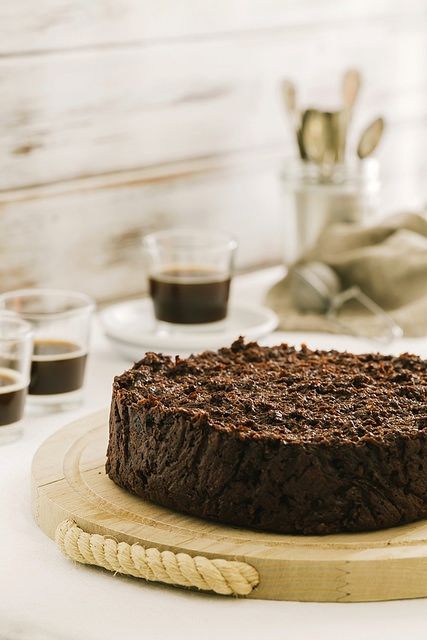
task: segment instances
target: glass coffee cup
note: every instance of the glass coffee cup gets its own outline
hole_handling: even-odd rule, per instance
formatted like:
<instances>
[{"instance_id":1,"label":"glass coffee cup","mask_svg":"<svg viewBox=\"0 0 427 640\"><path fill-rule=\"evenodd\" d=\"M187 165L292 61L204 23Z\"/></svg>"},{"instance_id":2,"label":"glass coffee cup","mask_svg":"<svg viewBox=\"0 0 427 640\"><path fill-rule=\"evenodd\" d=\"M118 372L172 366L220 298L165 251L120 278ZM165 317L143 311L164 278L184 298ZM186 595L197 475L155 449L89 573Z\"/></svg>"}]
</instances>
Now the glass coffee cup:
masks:
<instances>
[{"instance_id":1,"label":"glass coffee cup","mask_svg":"<svg viewBox=\"0 0 427 640\"><path fill-rule=\"evenodd\" d=\"M11 442L17 439L21 432L21 422L30 379L30 372L32 349L32 329L30 324L22 319L16 314L2 311L0 315L0 444Z\"/></svg>"},{"instance_id":2,"label":"glass coffee cup","mask_svg":"<svg viewBox=\"0 0 427 640\"><path fill-rule=\"evenodd\" d=\"M148 272L149 290L153 303L154 313L159 329L167 331L181 331L187 327L193 330L207 330L218 328L227 315L231 279L233 273L234 259L237 243L231 236L221 232L177 229L171 229L147 235L143 240L143 247Z\"/></svg>"},{"instance_id":3,"label":"glass coffee cup","mask_svg":"<svg viewBox=\"0 0 427 640\"><path fill-rule=\"evenodd\" d=\"M34 335L34 340L28 398L28 407L34 411L41 412L64 410L74 408L81 403L89 341L92 312L95 305L91 298L82 293L64 290L48 289L28 289L9 292L0 296L0 308L12 311L31 324Z\"/></svg>"}]
</instances>

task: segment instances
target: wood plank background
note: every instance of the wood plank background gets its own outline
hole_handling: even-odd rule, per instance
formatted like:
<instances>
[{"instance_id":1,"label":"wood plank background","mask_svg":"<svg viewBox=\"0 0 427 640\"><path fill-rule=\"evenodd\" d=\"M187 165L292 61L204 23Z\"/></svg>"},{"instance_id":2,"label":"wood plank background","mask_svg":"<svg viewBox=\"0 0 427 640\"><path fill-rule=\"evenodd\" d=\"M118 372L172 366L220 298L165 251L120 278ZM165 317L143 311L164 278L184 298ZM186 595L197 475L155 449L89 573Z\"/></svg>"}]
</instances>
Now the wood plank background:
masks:
<instances>
[{"instance_id":1,"label":"wood plank background","mask_svg":"<svg viewBox=\"0 0 427 640\"><path fill-rule=\"evenodd\" d=\"M138 293L146 287L139 251L140 239L147 231L172 225L220 226L236 234L240 242L238 267L246 269L281 261L287 213L282 210L278 175L285 158L296 152L280 102L279 87L282 77L297 81L302 104L339 105L340 74L349 66L357 66L364 74L364 85L354 121L355 132L379 113L386 115L388 130L379 154L383 170L383 212L424 205L427 193L427 79L423 62L427 59L427 3L422 0L378 0L336 3L329 0L268 0L183 2L136 0L38 0L2 1L0 8L0 290L29 285L76 287L103 301Z\"/></svg>"}]
</instances>

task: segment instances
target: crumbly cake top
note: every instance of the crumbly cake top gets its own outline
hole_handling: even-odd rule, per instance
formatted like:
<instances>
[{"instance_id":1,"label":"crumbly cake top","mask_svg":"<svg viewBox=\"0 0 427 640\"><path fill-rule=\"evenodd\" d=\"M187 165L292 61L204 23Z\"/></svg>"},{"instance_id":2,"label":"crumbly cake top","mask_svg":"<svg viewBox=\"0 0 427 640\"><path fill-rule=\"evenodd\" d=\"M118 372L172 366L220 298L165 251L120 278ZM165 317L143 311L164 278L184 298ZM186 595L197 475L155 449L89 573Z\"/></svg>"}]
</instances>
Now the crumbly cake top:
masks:
<instances>
[{"instance_id":1,"label":"crumbly cake top","mask_svg":"<svg viewBox=\"0 0 427 640\"><path fill-rule=\"evenodd\" d=\"M153 406L158 405L168 410L186 410L209 422L215 429L233 431L241 438L270 439L291 443L381 441L399 436L414 437L427 427L427 362L414 355L406 354L396 357L374 353L358 355L346 352L311 350L303 345L300 351L286 344L266 348L239 339L228 348L222 348L217 352L209 351L183 359L150 353L114 381L114 394L128 404Z\"/></svg>"}]
</instances>

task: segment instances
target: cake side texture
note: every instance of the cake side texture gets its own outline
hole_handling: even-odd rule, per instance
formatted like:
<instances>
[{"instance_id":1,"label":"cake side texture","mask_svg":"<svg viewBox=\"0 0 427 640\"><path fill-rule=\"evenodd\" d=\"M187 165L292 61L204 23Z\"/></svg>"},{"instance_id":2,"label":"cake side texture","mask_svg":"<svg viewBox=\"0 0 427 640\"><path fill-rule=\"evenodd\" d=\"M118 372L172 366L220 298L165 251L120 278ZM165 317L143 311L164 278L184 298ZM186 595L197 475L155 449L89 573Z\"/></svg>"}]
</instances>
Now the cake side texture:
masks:
<instances>
[{"instance_id":1,"label":"cake side texture","mask_svg":"<svg viewBox=\"0 0 427 640\"><path fill-rule=\"evenodd\" d=\"M193 515L236 525L291 534L322 534L380 529L405 523L427 516L427 459L427 369L425 361L407 354L396 358L374 354L355 354L294 349L286 345L263 347L240 340L227 349L176 360L150 353L132 369L115 379L111 409L107 469L110 478L124 488L161 505Z\"/></svg>"}]
</instances>

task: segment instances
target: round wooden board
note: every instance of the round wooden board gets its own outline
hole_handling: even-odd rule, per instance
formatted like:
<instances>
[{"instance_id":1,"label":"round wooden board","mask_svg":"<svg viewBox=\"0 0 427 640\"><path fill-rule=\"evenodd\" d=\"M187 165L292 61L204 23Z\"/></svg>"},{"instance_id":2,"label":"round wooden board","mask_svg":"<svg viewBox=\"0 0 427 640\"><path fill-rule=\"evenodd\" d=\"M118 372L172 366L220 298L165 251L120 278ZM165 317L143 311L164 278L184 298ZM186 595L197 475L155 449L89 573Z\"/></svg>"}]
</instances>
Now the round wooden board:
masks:
<instances>
[{"instance_id":1,"label":"round wooden board","mask_svg":"<svg viewBox=\"0 0 427 640\"><path fill-rule=\"evenodd\" d=\"M250 596L254 598L307 601L328 601L341 602L386 600L427 596L427 521L372 533L312 537L279 535L225 526L173 512L145 501L119 488L106 476L104 468L108 434L108 411L102 411L66 426L51 437L41 446L34 458L32 471L33 485L33 508L36 520L43 531L53 540L57 524L70 517L86 532L112 536L116 540L196 555L246 561L259 571L260 583Z\"/></svg>"}]
</instances>

